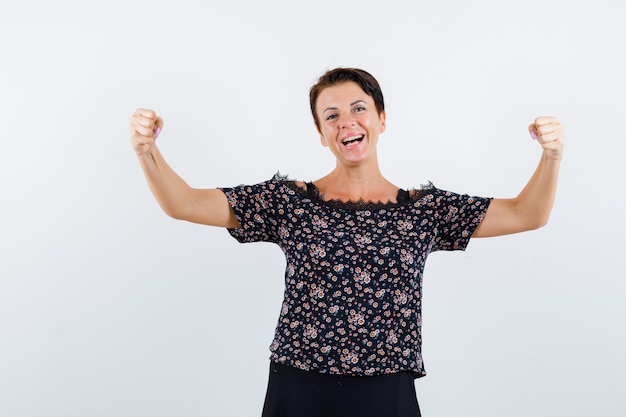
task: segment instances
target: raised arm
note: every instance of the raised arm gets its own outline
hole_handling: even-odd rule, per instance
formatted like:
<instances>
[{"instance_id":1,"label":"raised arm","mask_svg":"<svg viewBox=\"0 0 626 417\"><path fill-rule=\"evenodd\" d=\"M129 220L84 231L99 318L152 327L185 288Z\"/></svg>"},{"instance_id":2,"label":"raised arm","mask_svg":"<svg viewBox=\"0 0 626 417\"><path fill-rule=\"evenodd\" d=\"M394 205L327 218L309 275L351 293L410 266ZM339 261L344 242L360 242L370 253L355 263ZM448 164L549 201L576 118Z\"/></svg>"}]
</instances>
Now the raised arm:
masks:
<instances>
[{"instance_id":1,"label":"raised arm","mask_svg":"<svg viewBox=\"0 0 626 417\"><path fill-rule=\"evenodd\" d=\"M141 167L151 190L157 201L166 214L174 218L207 225L236 228L240 226L223 192L217 189L198 189L190 187L181 177L176 174L166 162L155 143L163 127L163 119L157 116L154 111L146 109L137 109L130 120L131 144L137 155Z\"/></svg>"},{"instance_id":2,"label":"raised arm","mask_svg":"<svg viewBox=\"0 0 626 417\"><path fill-rule=\"evenodd\" d=\"M474 233L472 237L489 237L515 233L536 229L545 225L548 221L555 198L559 169L563 153L564 141L564 128L555 117L539 117L529 127L530 135L537 140L543 149L539 165L526 185L517 197L509 199L494 199L491 203L483 220Z\"/></svg>"}]
</instances>

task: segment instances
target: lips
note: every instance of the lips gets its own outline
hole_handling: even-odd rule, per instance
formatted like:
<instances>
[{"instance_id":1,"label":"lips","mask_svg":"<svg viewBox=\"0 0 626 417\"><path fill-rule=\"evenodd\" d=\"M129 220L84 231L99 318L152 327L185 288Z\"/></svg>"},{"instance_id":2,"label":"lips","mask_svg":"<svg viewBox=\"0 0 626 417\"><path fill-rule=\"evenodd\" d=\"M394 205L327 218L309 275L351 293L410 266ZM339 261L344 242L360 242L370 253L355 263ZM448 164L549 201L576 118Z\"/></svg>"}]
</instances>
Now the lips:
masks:
<instances>
[{"instance_id":1,"label":"lips","mask_svg":"<svg viewBox=\"0 0 626 417\"><path fill-rule=\"evenodd\" d=\"M347 137L342 140L342 144L345 146L349 147L354 145L360 142L364 139L364 135L352 135L348 137Z\"/></svg>"}]
</instances>

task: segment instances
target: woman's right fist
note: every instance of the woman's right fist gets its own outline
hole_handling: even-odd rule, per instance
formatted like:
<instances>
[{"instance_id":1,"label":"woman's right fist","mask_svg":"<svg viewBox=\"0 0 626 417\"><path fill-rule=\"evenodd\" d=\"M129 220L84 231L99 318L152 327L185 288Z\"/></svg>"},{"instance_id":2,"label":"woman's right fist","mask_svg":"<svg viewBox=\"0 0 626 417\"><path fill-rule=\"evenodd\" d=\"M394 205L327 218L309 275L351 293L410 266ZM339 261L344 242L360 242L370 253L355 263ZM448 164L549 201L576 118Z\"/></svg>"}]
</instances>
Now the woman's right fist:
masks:
<instances>
[{"instance_id":1,"label":"woman's right fist","mask_svg":"<svg viewBox=\"0 0 626 417\"><path fill-rule=\"evenodd\" d=\"M145 154L150 151L163 126L163 119L157 116L153 110L145 109L137 109L131 117L130 122L131 144L136 153L140 156Z\"/></svg>"}]
</instances>

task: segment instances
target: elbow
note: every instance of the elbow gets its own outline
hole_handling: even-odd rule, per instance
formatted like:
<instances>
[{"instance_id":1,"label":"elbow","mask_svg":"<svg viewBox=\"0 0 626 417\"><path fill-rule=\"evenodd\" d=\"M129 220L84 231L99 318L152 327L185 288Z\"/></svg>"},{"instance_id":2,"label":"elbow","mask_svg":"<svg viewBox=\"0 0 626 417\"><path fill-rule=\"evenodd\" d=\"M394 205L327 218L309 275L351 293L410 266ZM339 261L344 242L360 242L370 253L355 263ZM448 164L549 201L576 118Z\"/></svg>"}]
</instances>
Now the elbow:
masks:
<instances>
[{"instance_id":1,"label":"elbow","mask_svg":"<svg viewBox=\"0 0 626 417\"><path fill-rule=\"evenodd\" d=\"M170 217L177 220L187 220L190 216L193 208L194 194L191 193L187 194L181 194L172 196L172 195L161 197L157 197L157 200L164 213Z\"/></svg>"},{"instance_id":2,"label":"elbow","mask_svg":"<svg viewBox=\"0 0 626 417\"><path fill-rule=\"evenodd\" d=\"M518 204L515 211L516 211L520 229L527 231L535 230L543 227L548 224L551 212L551 206L541 205Z\"/></svg>"},{"instance_id":3,"label":"elbow","mask_svg":"<svg viewBox=\"0 0 626 417\"><path fill-rule=\"evenodd\" d=\"M170 211L166 211L164 210L166 215L167 215L172 218L176 220L182 220L184 219L182 215L180 215L180 213Z\"/></svg>"},{"instance_id":4,"label":"elbow","mask_svg":"<svg viewBox=\"0 0 626 417\"><path fill-rule=\"evenodd\" d=\"M541 228L547 225L549 221L549 215L545 215L547 216L541 216L534 219L530 222L527 225L527 230L531 231L532 230L536 230Z\"/></svg>"},{"instance_id":5,"label":"elbow","mask_svg":"<svg viewBox=\"0 0 626 417\"><path fill-rule=\"evenodd\" d=\"M183 220L186 218L185 215L182 210L178 207L174 205L171 205L161 204L161 208L166 215L174 219L179 220Z\"/></svg>"}]
</instances>

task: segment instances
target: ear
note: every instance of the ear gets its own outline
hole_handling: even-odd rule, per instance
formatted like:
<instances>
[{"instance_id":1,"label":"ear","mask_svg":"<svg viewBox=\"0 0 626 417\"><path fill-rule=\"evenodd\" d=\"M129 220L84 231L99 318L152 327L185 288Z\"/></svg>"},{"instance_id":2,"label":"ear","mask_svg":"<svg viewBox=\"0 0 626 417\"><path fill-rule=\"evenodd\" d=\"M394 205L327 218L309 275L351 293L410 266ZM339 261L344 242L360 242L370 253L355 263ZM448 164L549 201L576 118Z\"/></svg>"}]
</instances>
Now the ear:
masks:
<instances>
[{"instance_id":1,"label":"ear","mask_svg":"<svg viewBox=\"0 0 626 417\"><path fill-rule=\"evenodd\" d=\"M381 133L385 132L386 128L386 115L385 111L383 111L379 114L380 132Z\"/></svg>"}]
</instances>

